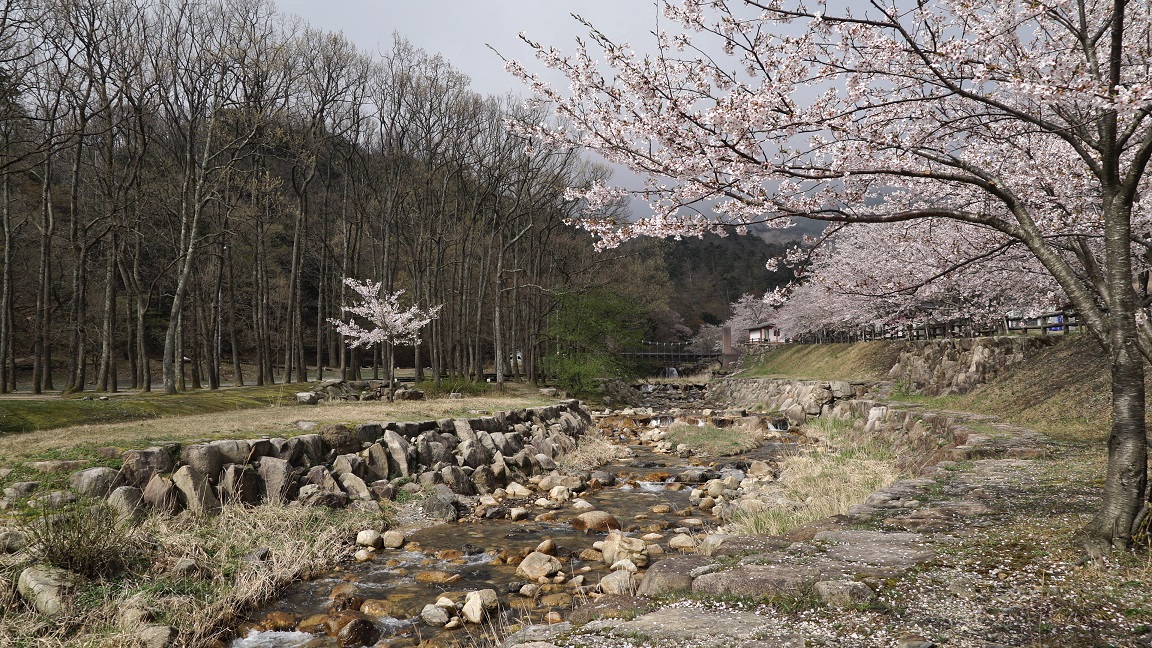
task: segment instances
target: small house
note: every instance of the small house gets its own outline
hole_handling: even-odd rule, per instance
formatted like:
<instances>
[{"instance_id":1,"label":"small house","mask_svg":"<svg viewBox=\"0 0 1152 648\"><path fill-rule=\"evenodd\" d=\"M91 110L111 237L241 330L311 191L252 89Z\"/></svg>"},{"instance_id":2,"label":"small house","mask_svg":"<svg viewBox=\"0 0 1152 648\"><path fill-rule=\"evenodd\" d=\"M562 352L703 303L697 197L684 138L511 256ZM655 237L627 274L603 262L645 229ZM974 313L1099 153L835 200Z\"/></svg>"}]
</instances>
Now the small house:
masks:
<instances>
[{"instance_id":1,"label":"small house","mask_svg":"<svg viewBox=\"0 0 1152 648\"><path fill-rule=\"evenodd\" d=\"M770 323L761 323L752 328L748 329L748 343L753 345L768 344L779 344L785 341L781 334L779 329Z\"/></svg>"}]
</instances>

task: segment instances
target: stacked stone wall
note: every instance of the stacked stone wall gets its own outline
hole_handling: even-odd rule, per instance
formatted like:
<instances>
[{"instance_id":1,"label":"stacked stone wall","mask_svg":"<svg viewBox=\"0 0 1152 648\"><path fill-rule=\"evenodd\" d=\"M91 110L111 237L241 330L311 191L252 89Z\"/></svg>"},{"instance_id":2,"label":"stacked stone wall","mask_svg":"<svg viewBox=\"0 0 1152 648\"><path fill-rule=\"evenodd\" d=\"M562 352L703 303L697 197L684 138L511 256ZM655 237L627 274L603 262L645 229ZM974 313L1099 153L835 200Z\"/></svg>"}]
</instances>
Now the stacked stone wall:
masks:
<instances>
[{"instance_id":1,"label":"stacked stone wall","mask_svg":"<svg viewBox=\"0 0 1152 648\"><path fill-rule=\"evenodd\" d=\"M411 482L429 489L446 489L457 495L484 495L515 481L555 469L554 460L574 449L578 440L592 425L591 413L575 399L552 406L509 411L483 417L396 423L367 422L353 426L330 425L316 432L292 437L226 440L181 445L175 444L125 452L121 469L95 468L80 471L72 475L70 487L78 495L105 498L124 515L140 516L148 507L172 514L185 510L210 514L229 501L253 505L268 503L378 509L378 500L394 498L398 489Z\"/></svg>"}]
</instances>

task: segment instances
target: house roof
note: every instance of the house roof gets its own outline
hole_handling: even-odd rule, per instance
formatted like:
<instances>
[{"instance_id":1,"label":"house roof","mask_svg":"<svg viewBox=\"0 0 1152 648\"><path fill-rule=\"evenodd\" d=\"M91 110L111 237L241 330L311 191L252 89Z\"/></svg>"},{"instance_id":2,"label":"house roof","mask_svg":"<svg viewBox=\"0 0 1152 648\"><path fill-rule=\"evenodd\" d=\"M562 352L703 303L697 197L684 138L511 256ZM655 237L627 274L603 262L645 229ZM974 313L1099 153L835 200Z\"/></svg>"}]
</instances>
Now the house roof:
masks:
<instances>
[{"instance_id":1,"label":"house roof","mask_svg":"<svg viewBox=\"0 0 1152 648\"><path fill-rule=\"evenodd\" d=\"M768 322L758 324L745 330L749 331L758 330L766 328L773 328L775 324Z\"/></svg>"}]
</instances>

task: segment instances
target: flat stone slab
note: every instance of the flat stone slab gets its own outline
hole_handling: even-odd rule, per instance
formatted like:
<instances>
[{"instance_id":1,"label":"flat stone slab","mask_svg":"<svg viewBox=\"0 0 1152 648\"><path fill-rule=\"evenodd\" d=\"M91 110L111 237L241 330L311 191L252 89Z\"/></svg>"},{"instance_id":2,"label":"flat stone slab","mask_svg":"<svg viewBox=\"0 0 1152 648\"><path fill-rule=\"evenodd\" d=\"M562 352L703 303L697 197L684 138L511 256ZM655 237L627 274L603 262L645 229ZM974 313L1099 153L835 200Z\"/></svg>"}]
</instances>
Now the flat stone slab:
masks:
<instances>
[{"instance_id":1,"label":"flat stone slab","mask_svg":"<svg viewBox=\"0 0 1152 648\"><path fill-rule=\"evenodd\" d=\"M887 533L875 531L852 530L854 531L832 531L818 533L813 540L832 544L826 555L831 559L851 563L861 563L873 566L906 569L935 558L935 551L924 546L926 542L925 536L915 533Z\"/></svg>"},{"instance_id":2,"label":"flat stone slab","mask_svg":"<svg viewBox=\"0 0 1152 648\"><path fill-rule=\"evenodd\" d=\"M696 608L684 609L677 607L669 607L640 616L631 621L620 623L611 628L607 633L617 637L642 637L652 641L671 642L675 645L686 645L706 647L730 647L734 645L783 648L801 647L805 645L803 637L791 636L763 639L764 632L771 627L771 621L754 613L729 610L711 610Z\"/></svg>"},{"instance_id":3,"label":"flat stone slab","mask_svg":"<svg viewBox=\"0 0 1152 648\"><path fill-rule=\"evenodd\" d=\"M755 565L745 565L729 571L708 573L693 579L692 590L694 594L717 596L727 595L752 597L757 598L767 595L795 593L801 589L809 587L822 580L837 580L847 578L852 574L845 566L832 563L818 563L805 565L783 564Z\"/></svg>"}]
</instances>

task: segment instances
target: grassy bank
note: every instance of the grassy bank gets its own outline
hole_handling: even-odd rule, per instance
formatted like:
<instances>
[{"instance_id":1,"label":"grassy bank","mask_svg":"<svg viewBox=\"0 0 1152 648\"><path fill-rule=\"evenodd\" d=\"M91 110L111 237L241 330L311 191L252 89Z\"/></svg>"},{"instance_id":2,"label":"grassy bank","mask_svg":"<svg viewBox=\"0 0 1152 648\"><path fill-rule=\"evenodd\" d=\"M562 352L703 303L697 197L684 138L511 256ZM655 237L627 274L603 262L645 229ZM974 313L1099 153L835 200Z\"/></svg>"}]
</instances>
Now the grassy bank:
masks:
<instances>
[{"instance_id":1,"label":"grassy bank","mask_svg":"<svg viewBox=\"0 0 1152 648\"><path fill-rule=\"evenodd\" d=\"M142 398L167 413L134 420L94 424L83 419L59 428L0 434L0 468L27 460L99 458L103 448L133 449L168 442L184 442L203 439L248 438L263 436L291 436L304 433L296 424L302 420L320 423L382 421L407 421L476 416L476 413L537 406L556 402L525 390L456 399L432 399L423 401L381 402L353 402L302 406L279 399L272 403L265 400L272 388L240 388L251 392L241 397L232 395L233 390L164 396L150 396ZM103 406L113 401L72 401L65 398L30 402L0 401L0 405L35 405L49 411L51 419L66 421L66 415L75 404Z\"/></svg>"},{"instance_id":2,"label":"grassy bank","mask_svg":"<svg viewBox=\"0 0 1152 648\"><path fill-rule=\"evenodd\" d=\"M246 387L188 391L172 396L154 392L138 392L111 394L104 401L90 394L67 396L51 396L35 397L23 394L0 397L0 434L53 429L83 425L119 423L147 419L266 408L291 402L300 385L275 385L260 387Z\"/></svg>"},{"instance_id":3,"label":"grassy bank","mask_svg":"<svg viewBox=\"0 0 1152 648\"><path fill-rule=\"evenodd\" d=\"M778 378L877 381L886 379L888 372L895 363L899 352L898 345L888 342L867 342L852 344L788 345L745 357L744 368L736 377L745 378Z\"/></svg>"},{"instance_id":4,"label":"grassy bank","mask_svg":"<svg viewBox=\"0 0 1152 648\"><path fill-rule=\"evenodd\" d=\"M1006 422L1038 430L1060 441L1094 443L1106 441L1110 411L1110 383L1107 361L1094 339L1088 336L1069 336L1010 368L993 383L982 385L964 396L926 397L911 393L894 392L886 400L936 410L953 410L993 415ZM854 344L791 345L744 359L746 368L738 377L781 377L826 380L883 381L898 357L900 342L870 342Z\"/></svg>"}]
</instances>

